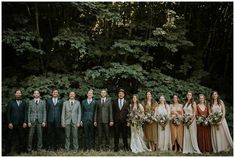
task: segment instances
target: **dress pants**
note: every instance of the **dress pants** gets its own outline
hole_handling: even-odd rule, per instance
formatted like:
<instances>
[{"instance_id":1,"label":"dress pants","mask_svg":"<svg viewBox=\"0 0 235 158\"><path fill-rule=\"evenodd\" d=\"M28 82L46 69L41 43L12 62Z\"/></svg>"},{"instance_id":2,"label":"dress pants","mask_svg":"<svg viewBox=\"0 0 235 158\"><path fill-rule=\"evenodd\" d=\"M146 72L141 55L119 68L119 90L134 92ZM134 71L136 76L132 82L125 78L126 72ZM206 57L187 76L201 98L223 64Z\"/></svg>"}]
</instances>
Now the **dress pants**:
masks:
<instances>
[{"instance_id":1,"label":"dress pants","mask_svg":"<svg viewBox=\"0 0 235 158\"><path fill-rule=\"evenodd\" d=\"M78 150L78 129L76 124L70 123L72 124L67 124L65 127L65 149L68 150L70 149L70 142L71 130L72 132L72 140L73 148L74 150Z\"/></svg>"},{"instance_id":2,"label":"dress pants","mask_svg":"<svg viewBox=\"0 0 235 158\"><path fill-rule=\"evenodd\" d=\"M61 131L60 124L55 122L48 122L48 140L47 138L49 148L53 148L52 147L56 148L60 146L61 140Z\"/></svg>"},{"instance_id":3,"label":"dress pants","mask_svg":"<svg viewBox=\"0 0 235 158\"><path fill-rule=\"evenodd\" d=\"M89 150L94 148L94 143L95 145L94 140L94 129L93 122L89 121L85 121L84 124L84 136L85 134L84 141L84 149L87 150L87 149Z\"/></svg>"},{"instance_id":4,"label":"dress pants","mask_svg":"<svg viewBox=\"0 0 235 158\"><path fill-rule=\"evenodd\" d=\"M13 129L8 129L8 134L7 141L6 152L8 155L11 151L12 145L15 144L16 144L16 152L18 153L27 151L26 150L26 142L25 138L27 138L26 133L26 129L23 128L22 125L13 125Z\"/></svg>"},{"instance_id":5,"label":"dress pants","mask_svg":"<svg viewBox=\"0 0 235 158\"><path fill-rule=\"evenodd\" d=\"M32 144L33 136L35 132L36 129L37 131L37 140L38 138L37 143L37 149L42 149L43 144L42 143L42 124L37 121L39 120L36 120L33 124L32 122L32 126L29 131L28 144L28 151L31 151L32 149Z\"/></svg>"},{"instance_id":6,"label":"dress pants","mask_svg":"<svg viewBox=\"0 0 235 158\"><path fill-rule=\"evenodd\" d=\"M110 143L109 138L110 140L109 133L109 124L107 123L98 123L98 127L97 125L98 131L98 145L101 146L102 142L103 139L105 139L105 143L106 147L109 147ZM102 138L102 134L103 136L104 138Z\"/></svg>"},{"instance_id":7,"label":"dress pants","mask_svg":"<svg viewBox=\"0 0 235 158\"><path fill-rule=\"evenodd\" d=\"M127 150L129 149L127 139L127 124L125 121L124 123L118 122L119 123L115 123L114 126L114 150L117 151L119 150L119 139L121 133L122 136L123 143L124 145L124 149Z\"/></svg>"}]
</instances>

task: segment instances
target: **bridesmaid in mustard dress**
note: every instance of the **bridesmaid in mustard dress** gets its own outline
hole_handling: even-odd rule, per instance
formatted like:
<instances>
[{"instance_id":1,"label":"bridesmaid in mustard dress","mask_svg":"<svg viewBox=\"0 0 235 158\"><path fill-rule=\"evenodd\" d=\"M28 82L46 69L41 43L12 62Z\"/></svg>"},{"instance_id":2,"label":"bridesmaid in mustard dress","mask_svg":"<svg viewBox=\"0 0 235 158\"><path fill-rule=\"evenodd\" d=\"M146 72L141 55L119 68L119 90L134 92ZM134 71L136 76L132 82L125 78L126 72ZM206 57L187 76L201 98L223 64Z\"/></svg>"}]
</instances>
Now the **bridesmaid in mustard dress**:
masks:
<instances>
[{"instance_id":1,"label":"bridesmaid in mustard dress","mask_svg":"<svg viewBox=\"0 0 235 158\"><path fill-rule=\"evenodd\" d=\"M155 122L150 123L146 122L143 127L144 127L145 142L146 141L148 145L148 146L151 151L155 151L156 150L157 138L157 123ZM146 94L146 97L144 103L143 102L144 107L144 111L146 112L150 112L155 113L156 109L157 103L153 98L152 94L149 90Z\"/></svg>"},{"instance_id":2,"label":"bridesmaid in mustard dress","mask_svg":"<svg viewBox=\"0 0 235 158\"><path fill-rule=\"evenodd\" d=\"M182 122L178 123L180 124L175 124L171 123L171 134L172 146L172 150L177 151L178 151L182 152L183 148L183 136L184 128ZM177 117L182 118L183 114L183 106L184 105L180 104L180 101L177 95L174 95L172 101L174 102L170 105L171 113L171 117L174 117L179 116Z\"/></svg>"},{"instance_id":3,"label":"bridesmaid in mustard dress","mask_svg":"<svg viewBox=\"0 0 235 158\"><path fill-rule=\"evenodd\" d=\"M225 110L225 106L223 102L220 98L217 91L213 91L211 94L210 107L211 105L211 113L216 112L222 112L223 114L222 120L221 121L218 125L218 129L217 127L212 125L211 130L211 135L213 151L214 152L229 151L227 150L233 149L233 143L228 127L227 122L225 118L226 111Z\"/></svg>"}]
</instances>

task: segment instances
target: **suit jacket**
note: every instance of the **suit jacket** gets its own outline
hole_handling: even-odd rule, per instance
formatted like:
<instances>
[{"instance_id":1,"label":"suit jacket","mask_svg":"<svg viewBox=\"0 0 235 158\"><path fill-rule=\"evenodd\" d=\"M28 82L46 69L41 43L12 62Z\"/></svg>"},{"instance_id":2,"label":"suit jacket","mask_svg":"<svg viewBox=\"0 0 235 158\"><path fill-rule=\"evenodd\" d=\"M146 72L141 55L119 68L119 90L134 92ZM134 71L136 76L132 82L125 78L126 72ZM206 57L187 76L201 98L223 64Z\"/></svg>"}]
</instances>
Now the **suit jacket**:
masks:
<instances>
[{"instance_id":1,"label":"suit jacket","mask_svg":"<svg viewBox=\"0 0 235 158\"><path fill-rule=\"evenodd\" d=\"M113 118L112 103L111 98L106 98L104 105L101 104L101 99L97 100L96 103L95 113L94 122L101 123L106 123L113 122Z\"/></svg>"},{"instance_id":2,"label":"suit jacket","mask_svg":"<svg viewBox=\"0 0 235 158\"><path fill-rule=\"evenodd\" d=\"M87 122L92 122L94 121L95 109L96 103L94 99L92 101L89 105L86 98L85 100L82 101L82 120L84 123Z\"/></svg>"},{"instance_id":3,"label":"suit jacket","mask_svg":"<svg viewBox=\"0 0 235 158\"><path fill-rule=\"evenodd\" d=\"M80 123L81 121L81 106L79 101L77 100L76 99L74 103L71 107L70 102L71 101L65 101L63 104L61 119L61 124L63 125L67 125L71 124L71 122L74 124Z\"/></svg>"},{"instance_id":4,"label":"suit jacket","mask_svg":"<svg viewBox=\"0 0 235 158\"><path fill-rule=\"evenodd\" d=\"M44 123L42 122L46 123L46 103L45 101L40 99L38 105L36 105L35 101L33 100L35 99L31 100L30 99L28 106L28 123L34 123L36 120L37 118L39 123Z\"/></svg>"},{"instance_id":5,"label":"suit jacket","mask_svg":"<svg viewBox=\"0 0 235 158\"><path fill-rule=\"evenodd\" d=\"M124 102L121 111L119 107L118 99L116 99L113 103L113 112L114 122L116 123L120 122L123 123L127 122L127 116L129 112L130 106L129 108L129 104L124 98Z\"/></svg>"},{"instance_id":6,"label":"suit jacket","mask_svg":"<svg viewBox=\"0 0 235 158\"><path fill-rule=\"evenodd\" d=\"M48 98L46 106L47 110L47 122L51 123L55 122L53 123L60 124L61 122L61 116L63 104L63 101L59 99L58 98L57 102L55 106L52 99L53 98L49 99Z\"/></svg>"},{"instance_id":7,"label":"suit jacket","mask_svg":"<svg viewBox=\"0 0 235 158\"><path fill-rule=\"evenodd\" d=\"M11 123L14 125L22 125L23 123L27 123L27 105L25 101L23 100L21 100L21 102L19 106L18 105L15 99L10 101L9 102L7 108L7 112L8 124Z\"/></svg>"}]
</instances>

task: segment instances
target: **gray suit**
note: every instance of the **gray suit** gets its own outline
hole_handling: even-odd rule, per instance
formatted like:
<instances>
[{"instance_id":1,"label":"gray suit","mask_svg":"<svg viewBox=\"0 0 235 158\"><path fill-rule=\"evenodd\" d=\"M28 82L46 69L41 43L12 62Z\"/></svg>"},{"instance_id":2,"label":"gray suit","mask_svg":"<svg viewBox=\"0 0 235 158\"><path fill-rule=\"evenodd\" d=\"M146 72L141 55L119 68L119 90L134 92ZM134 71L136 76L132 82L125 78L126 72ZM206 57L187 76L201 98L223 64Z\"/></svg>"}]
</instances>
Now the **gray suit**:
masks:
<instances>
[{"instance_id":1,"label":"gray suit","mask_svg":"<svg viewBox=\"0 0 235 158\"><path fill-rule=\"evenodd\" d=\"M42 123L46 123L46 103L45 101L40 99L38 104L36 104L34 99L32 100L30 100L28 106L28 123L31 123L32 125L32 126L29 131L28 146L28 150L31 151L32 149L32 141L35 130L36 128L37 130L38 141L37 144L37 148L40 149L42 148Z\"/></svg>"},{"instance_id":2,"label":"gray suit","mask_svg":"<svg viewBox=\"0 0 235 158\"><path fill-rule=\"evenodd\" d=\"M109 122L113 122L112 107L112 103L111 98L106 98L104 103L102 103L101 99L97 100L96 102L96 106L95 113L94 122L97 122L98 134L98 143L100 147L102 144L102 140L105 139L106 143L105 145L107 149L108 148L110 144L109 141L110 137L109 136ZM104 138L102 138L102 133L104 136Z\"/></svg>"},{"instance_id":3,"label":"gray suit","mask_svg":"<svg viewBox=\"0 0 235 158\"><path fill-rule=\"evenodd\" d=\"M61 120L61 124L64 125L65 125L65 149L68 150L69 150L70 146L70 131L72 130L73 143L73 147L76 151L78 148L78 141L77 130L77 126L78 122L80 125L81 121L81 106L79 101L75 100L73 105L70 104L70 101L65 101L63 104Z\"/></svg>"}]
</instances>

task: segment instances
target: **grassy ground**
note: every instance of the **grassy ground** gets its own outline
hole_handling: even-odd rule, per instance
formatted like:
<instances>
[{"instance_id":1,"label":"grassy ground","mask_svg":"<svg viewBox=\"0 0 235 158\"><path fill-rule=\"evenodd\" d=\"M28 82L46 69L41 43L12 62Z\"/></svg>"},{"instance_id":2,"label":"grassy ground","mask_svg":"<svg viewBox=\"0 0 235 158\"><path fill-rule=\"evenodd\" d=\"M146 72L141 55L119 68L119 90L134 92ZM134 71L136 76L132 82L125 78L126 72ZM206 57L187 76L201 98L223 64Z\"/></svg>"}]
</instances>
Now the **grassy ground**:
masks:
<instances>
[{"instance_id":1,"label":"grassy ground","mask_svg":"<svg viewBox=\"0 0 235 158\"><path fill-rule=\"evenodd\" d=\"M130 151L127 152L122 150L118 152L108 151L93 151L85 152L81 150L82 151L67 151L63 150L55 151L49 151L43 150L41 151L34 151L31 153L23 153L19 155L13 154L13 156L233 156L233 150L227 152L213 153L211 154L207 153L202 155L200 154L188 154L176 153L172 151L166 151L162 152L162 151L151 152L147 152L135 154Z\"/></svg>"}]
</instances>

